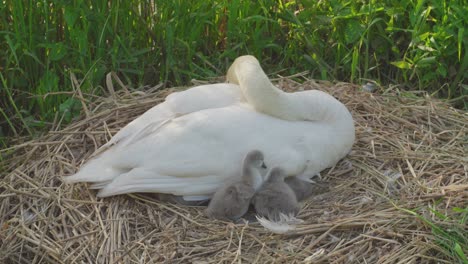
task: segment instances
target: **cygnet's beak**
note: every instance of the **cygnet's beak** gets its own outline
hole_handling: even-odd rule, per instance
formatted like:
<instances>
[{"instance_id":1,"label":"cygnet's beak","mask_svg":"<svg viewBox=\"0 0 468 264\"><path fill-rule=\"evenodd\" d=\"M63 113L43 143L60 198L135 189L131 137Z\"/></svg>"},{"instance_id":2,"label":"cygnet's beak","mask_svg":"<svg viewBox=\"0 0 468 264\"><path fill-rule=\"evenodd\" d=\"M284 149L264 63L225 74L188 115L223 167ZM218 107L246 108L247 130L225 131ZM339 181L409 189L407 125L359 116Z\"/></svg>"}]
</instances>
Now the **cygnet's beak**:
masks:
<instances>
[{"instance_id":1,"label":"cygnet's beak","mask_svg":"<svg viewBox=\"0 0 468 264\"><path fill-rule=\"evenodd\" d=\"M263 161L261 167L264 169L268 168L267 167Z\"/></svg>"}]
</instances>

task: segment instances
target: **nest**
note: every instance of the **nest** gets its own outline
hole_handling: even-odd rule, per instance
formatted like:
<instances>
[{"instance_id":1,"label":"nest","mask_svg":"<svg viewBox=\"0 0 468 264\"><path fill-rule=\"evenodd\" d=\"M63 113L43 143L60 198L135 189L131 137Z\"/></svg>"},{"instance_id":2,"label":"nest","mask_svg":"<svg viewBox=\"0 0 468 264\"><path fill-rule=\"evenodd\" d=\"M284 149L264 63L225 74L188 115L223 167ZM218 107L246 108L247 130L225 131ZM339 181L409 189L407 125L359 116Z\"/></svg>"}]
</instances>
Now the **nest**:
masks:
<instances>
[{"instance_id":1,"label":"nest","mask_svg":"<svg viewBox=\"0 0 468 264\"><path fill-rule=\"evenodd\" d=\"M94 190L90 190L86 184L65 185L62 181L63 176L75 173L94 151L126 124L160 102L175 89L129 91L125 89L109 97L85 101L85 116L63 129L54 128L42 138L17 145L2 151L4 169L0 175L0 263L212 263L241 261L252 263L455 263L468 253L466 228L468 177L467 173L468 115L431 98L403 97L391 92L378 94L362 91L358 86L345 83L332 83L307 80L301 83L285 78L278 81L278 86L288 91L307 89L319 89L331 94L347 105L353 115L356 125L356 141L351 153L334 167L322 172L322 177L331 184L331 191L309 198L303 205L298 217L304 220L295 230L283 235L272 234L255 221L236 224L208 219L203 214L204 207L185 206L159 201L153 195L133 194L97 199Z\"/></svg>"}]
</instances>

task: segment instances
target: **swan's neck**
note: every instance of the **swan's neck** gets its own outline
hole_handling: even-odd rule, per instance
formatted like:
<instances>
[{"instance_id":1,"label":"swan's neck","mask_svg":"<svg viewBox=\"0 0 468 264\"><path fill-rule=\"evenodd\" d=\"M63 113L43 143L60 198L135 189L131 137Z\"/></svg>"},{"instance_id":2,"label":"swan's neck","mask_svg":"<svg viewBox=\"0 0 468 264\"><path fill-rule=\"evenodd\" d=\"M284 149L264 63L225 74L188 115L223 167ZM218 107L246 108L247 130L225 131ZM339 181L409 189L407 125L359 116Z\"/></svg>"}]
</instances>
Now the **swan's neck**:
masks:
<instances>
[{"instance_id":1,"label":"swan's neck","mask_svg":"<svg viewBox=\"0 0 468 264\"><path fill-rule=\"evenodd\" d=\"M261 68L255 71L250 70L246 67L241 70L238 78L240 88L247 101L257 111L281 119L291 121L326 121L331 122L336 121L340 122L344 119L352 122L352 118L346 107L332 96L326 93L317 90L304 93L287 93L282 91L272 84Z\"/></svg>"},{"instance_id":2,"label":"swan's neck","mask_svg":"<svg viewBox=\"0 0 468 264\"><path fill-rule=\"evenodd\" d=\"M256 63L245 63L241 65L237 65L234 70L238 84L248 103L258 111L281 119L295 121L300 119L295 110L295 107L290 100L289 94L282 91L273 85L263 71L260 65Z\"/></svg>"},{"instance_id":3,"label":"swan's neck","mask_svg":"<svg viewBox=\"0 0 468 264\"><path fill-rule=\"evenodd\" d=\"M242 92L249 105L251 105L256 111L285 120L294 121L335 121L340 122L343 120L352 122L352 118L346 107L332 96L320 91L312 91L305 93L285 93L272 84L262 69L258 61L253 56L242 56L235 61L228 71L227 77L228 81L239 85Z\"/></svg>"}]
</instances>

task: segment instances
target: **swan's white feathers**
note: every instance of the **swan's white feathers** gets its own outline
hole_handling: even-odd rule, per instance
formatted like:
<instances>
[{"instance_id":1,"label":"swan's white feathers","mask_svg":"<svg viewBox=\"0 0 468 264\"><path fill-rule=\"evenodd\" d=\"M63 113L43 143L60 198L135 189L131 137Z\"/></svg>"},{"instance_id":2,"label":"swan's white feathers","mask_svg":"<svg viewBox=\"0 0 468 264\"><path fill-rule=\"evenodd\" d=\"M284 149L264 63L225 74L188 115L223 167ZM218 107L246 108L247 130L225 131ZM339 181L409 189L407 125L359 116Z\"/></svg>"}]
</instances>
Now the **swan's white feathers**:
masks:
<instances>
[{"instance_id":1,"label":"swan's white feathers","mask_svg":"<svg viewBox=\"0 0 468 264\"><path fill-rule=\"evenodd\" d=\"M181 92L175 92L166 97L165 102L157 105L147 111L142 115L128 124L111 138L112 139L100 148L107 148L118 143L120 147L133 143L134 139L139 139L140 133L149 132L151 128L157 128L162 123L179 116L205 109L224 107L235 103L244 101L243 97L237 85L231 84L223 83L221 84L214 84L198 86Z\"/></svg>"}]
</instances>

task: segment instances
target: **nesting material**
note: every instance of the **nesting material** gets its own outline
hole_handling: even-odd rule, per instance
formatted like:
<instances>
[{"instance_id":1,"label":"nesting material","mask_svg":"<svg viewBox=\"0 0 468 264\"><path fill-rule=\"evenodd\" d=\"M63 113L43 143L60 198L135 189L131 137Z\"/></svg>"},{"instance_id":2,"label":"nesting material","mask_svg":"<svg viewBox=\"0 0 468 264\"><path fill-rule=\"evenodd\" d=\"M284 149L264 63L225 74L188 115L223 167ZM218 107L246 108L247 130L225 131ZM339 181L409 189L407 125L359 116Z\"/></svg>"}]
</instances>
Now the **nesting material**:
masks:
<instances>
[{"instance_id":1,"label":"nesting material","mask_svg":"<svg viewBox=\"0 0 468 264\"><path fill-rule=\"evenodd\" d=\"M453 209L467 207L468 191L468 116L439 101L427 98L401 97L390 91L384 95L362 91L359 86L343 83L332 83L309 80L299 83L289 79L281 79L277 85L287 91L318 89L334 95L350 109L356 123L356 142L351 153L334 167L321 172L323 180L330 182L330 192L306 199L298 216L303 222L288 234L276 235L266 230L257 222L229 224L207 218L203 213L205 207L190 207L158 201L153 195L134 194L98 199L94 190L90 190L86 184L64 185L61 176L73 174L102 145L123 126L162 100L171 90L149 92L144 90L114 94L110 97L83 101L88 110L81 119L62 129L55 129L39 139L17 145L1 151L0 190L0 263L212 263L241 261L253 263L455 263L441 242L450 243L432 229L431 222L443 230L462 230L467 227L460 223L462 213ZM461 246L468 256L466 244Z\"/></svg>"}]
</instances>

